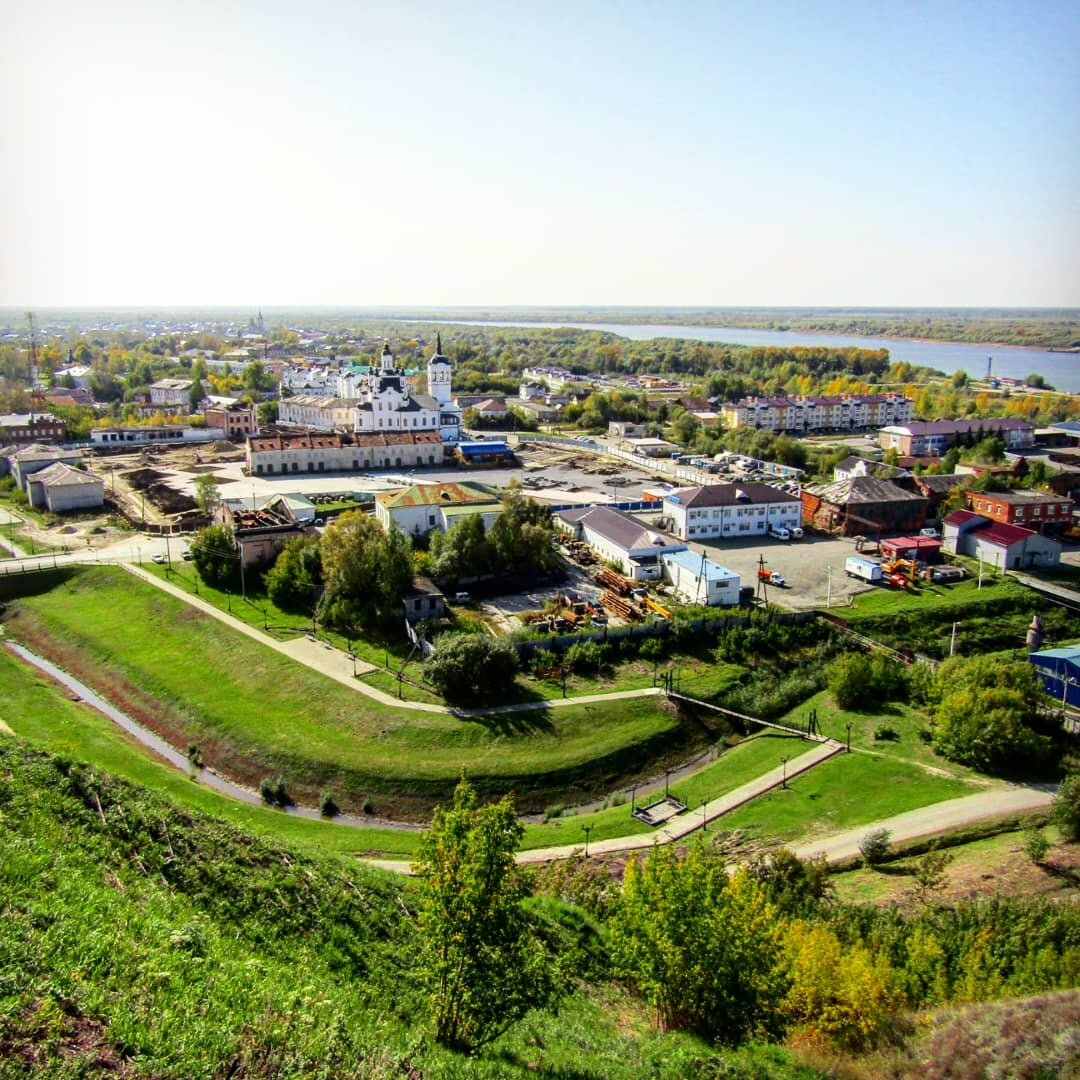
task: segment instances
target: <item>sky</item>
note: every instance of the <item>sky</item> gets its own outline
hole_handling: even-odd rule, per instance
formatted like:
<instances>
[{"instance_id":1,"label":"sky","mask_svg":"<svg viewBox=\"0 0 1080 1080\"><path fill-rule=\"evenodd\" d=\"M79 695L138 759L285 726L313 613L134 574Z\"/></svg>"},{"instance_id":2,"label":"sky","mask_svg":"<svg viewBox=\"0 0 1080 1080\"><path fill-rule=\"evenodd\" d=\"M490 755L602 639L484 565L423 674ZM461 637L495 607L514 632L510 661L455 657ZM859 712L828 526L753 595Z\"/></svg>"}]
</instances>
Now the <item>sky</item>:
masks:
<instances>
[{"instance_id":1,"label":"sky","mask_svg":"<svg viewBox=\"0 0 1080 1080\"><path fill-rule=\"evenodd\" d=\"M6 0L0 82L0 306L349 305L607 305L1080 306L1080 8L1075 0L1024 3L632 2L412 2L233 0Z\"/></svg>"}]
</instances>

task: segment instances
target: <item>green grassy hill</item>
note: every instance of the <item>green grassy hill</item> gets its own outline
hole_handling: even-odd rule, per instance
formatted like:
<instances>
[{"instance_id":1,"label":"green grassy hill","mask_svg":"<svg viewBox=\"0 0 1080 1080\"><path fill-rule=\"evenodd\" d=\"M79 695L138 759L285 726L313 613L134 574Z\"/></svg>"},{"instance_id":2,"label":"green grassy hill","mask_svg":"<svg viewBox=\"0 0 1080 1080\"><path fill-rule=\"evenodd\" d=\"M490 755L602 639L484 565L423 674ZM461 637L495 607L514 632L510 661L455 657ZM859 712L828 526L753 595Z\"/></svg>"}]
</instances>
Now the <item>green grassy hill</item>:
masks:
<instances>
[{"instance_id":1,"label":"green grassy hill","mask_svg":"<svg viewBox=\"0 0 1080 1080\"><path fill-rule=\"evenodd\" d=\"M155 793L8 738L0 740L0 1069L0 1077L117 1075L141 1077L527 1077L813 1077L779 1048L749 1049L723 1054L692 1037L656 1032L648 1009L613 986L581 984L557 1013L534 1014L472 1059L433 1047L410 976L412 884L332 857L313 857L207 816L175 807Z\"/></svg>"},{"instance_id":2,"label":"green grassy hill","mask_svg":"<svg viewBox=\"0 0 1080 1080\"><path fill-rule=\"evenodd\" d=\"M683 756L706 736L699 726L682 723L652 699L626 700L615 710L586 705L464 720L442 713L418 712L387 706L346 688L252 640L119 569L105 567L76 571L45 591L12 599L4 615L9 634L68 670L178 746L199 742L208 765L228 761L223 771L255 788L266 774L284 774L294 792L312 805L327 786L347 808L373 795L379 811L387 816L426 815L434 801L446 798L464 768L480 791L514 791L523 810L540 810L553 802L583 799L635 774L647 761L653 770L664 765L664 755Z\"/></svg>"}]
</instances>

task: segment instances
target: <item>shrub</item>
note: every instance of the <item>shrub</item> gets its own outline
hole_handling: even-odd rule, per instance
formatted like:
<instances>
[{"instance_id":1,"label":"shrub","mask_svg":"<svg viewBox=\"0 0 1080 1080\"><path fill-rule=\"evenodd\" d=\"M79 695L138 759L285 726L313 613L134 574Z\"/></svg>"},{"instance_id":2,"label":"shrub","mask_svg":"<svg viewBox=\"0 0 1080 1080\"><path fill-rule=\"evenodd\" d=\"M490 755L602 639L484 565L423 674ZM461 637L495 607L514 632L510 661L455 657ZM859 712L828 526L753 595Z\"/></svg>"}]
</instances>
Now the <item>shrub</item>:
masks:
<instances>
[{"instance_id":1,"label":"shrub","mask_svg":"<svg viewBox=\"0 0 1080 1080\"><path fill-rule=\"evenodd\" d=\"M1032 828L1025 831L1024 848L1026 853L1034 864L1041 864L1049 851L1050 842L1040 828Z\"/></svg>"},{"instance_id":2,"label":"shrub","mask_svg":"<svg viewBox=\"0 0 1080 1080\"><path fill-rule=\"evenodd\" d=\"M293 800L288 792L286 783L283 777L278 776L273 778L265 777L260 782L260 794L264 801L271 805L278 806L283 808L292 804Z\"/></svg>"},{"instance_id":3,"label":"shrub","mask_svg":"<svg viewBox=\"0 0 1080 1080\"><path fill-rule=\"evenodd\" d=\"M320 796L320 812L322 816L327 818L336 816L339 812L339 808L331 791L325 789Z\"/></svg>"},{"instance_id":4,"label":"shrub","mask_svg":"<svg viewBox=\"0 0 1080 1080\"><path fill-rule=\"evenodd\" d=\"M867 866L875 866L885 861L891 851L890 832L885 829L877 829L866 834L859 842L859 849Z\"/></svg>"},{"instance_id":5,"label":"shrub","mask_svg":"<svg viewBox=\"0 0 1080 1080\"><path fill-rule=\"evenodd\" d=\"M484 635L453 633L440 636L435 643L435 651L425 662L424 675L448 701L464 704L505 699L518 669L517 655L509 645Z\"/></svg>"},{"instance_id":6,"label":"shrub","mask_svg":"<svg viewBox=\"0 0 1080 1080\"><path fill-rule=\"evenodd\" d=\"M575 673L594 673L600 671L608 661L610 650L609 646L598 642L586 641L575 643L568 648L563 655L563 664L569 670Z\"/></svg>"},{"instance_id":7,"label":"shrub","mask_svg":"<svg viewBox=\"0 0 1080 1080\"><path fill-rule=\"evenodd\" d=\"M898 741L900 737L899 733L889 725L881 724L876 727L874 731L874 737L875 741Z\"/></svg>"}]
</instances>

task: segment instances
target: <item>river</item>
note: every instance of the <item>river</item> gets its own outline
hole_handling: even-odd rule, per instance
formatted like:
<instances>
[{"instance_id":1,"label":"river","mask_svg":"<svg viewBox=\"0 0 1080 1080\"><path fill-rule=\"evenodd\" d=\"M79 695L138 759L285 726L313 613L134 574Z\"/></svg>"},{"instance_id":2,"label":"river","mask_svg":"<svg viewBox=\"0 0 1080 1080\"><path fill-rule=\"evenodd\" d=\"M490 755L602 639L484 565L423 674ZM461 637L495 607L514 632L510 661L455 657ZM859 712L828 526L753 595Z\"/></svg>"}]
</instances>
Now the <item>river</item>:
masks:
<instances>
[{"instance_id":1,"label":"river","mask_svg":"<svg viewBox=\"0 0 1080 1080\"><path fill-rule=\"evenodd\" d=\"M907 361L915 365L930 367L950 374L963 368L970 376L982 378L986 373L988 357L992 359L992 374L1022 379L1030 373L1039 373L1056 389L1071 393L1080 391L1080 354L996 345L979 345L894 338L875 338L850 335L710 326L571 322L510 322L471 320L453 320L454 324L526 327L567 327L608 332L633 340L673 338L765 347L819 346L888 349L893 361Z\"/></svg>"}]
</instances>

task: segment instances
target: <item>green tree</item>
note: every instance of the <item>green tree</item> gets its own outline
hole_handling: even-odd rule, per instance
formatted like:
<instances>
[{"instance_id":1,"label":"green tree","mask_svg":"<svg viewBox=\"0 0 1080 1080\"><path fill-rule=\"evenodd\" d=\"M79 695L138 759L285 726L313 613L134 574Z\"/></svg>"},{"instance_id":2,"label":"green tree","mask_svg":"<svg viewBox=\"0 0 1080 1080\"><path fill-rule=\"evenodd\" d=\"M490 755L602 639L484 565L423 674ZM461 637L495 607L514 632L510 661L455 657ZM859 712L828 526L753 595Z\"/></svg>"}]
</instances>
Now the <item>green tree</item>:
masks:
<instances>
[{"instance_id":1,"label":"green tree","mask_svg":"<svg viewBox=\"0 0 1080 1080\"><path fill-rule=\"evenodd\" d=\"M424 676L447 701L459 704L504 700L513 683L518 667L517 653L507 644L491 638L484 634L452 633L441 635L435 642L435 650L424 664Z\"/></svg>"},{"instance_id":2,"label":"green tree","mask_svg":"<svg viewBox=\"0 0 1080 1080\"><path fill-rule=\"evenodd\" d=\"M469 1050L492 1040L532 1009L546 1005L558 994L560 980L521 907L529 888L513 857L524 833L509 796L494 805L481 806L471 785L463 779L455 790L452 807L435 809L430 829L422 837L414 869L420 880L418 975L427 994L437 1042L457 1050Z\"/></svg>"},{"instance_id":3,"label":"green tree","mask_svg":"<svg viewBox=\"0 0 1080 1080\"><path fill-rule=\"evenodd\" d=\"M934 719L932 744L935 750L951 760L987 771L999 771L1033 765L1044 757L1049 747L1048 739L1030 728L1042 699L1042 693L1031 665L1024 661L1002 661L996 657L977 656L967 658L955 657L942 664L937 673L937 691L940 701Z\"/></svg>"},{"instance_id":4,"label":"green tree","mask_svg":"<svg viewBox=\"0 0 1080 1080\"><path fill-rule=\"evenodd\" d=\"M632 857L625 871L622 892L609 923L610 951L615 972L629 980L656 1009L661 1029L687 1029L726 1044L737 1044L754 1033L774 1030L785 985L779 967L782 933L777 914L760 887L745 870L729 875L721 859L699 842L681 859L671 846L655 846L643 862Z\"/></svg>"},{"instance_id":5,"label":"green tree","mask_svg":"<svg viewBox=\"0 0 1080 1080\"><path fill-rule=\"evenodd\" d=\"M306 613L311 610L322 587L322 571L319 538L300 537L288 542L278 555L273 567L266 574L266 587L269 598L277 607L286 610Z\"/></svg>"},{"instance_id":6,"label":"green tree","mask_svg":"<svg viewBox=\"0 0 1080 1080\"><path fill-rule=\"evenodd\" d=\"M320 545L324 590L320 605L321 617L337 626L366 625L396 613L402 598L412 582L411 550L407 537L395 528L385 532L373 518L359 511L349 511L340 515L325 531Z\"/></svg>"},{"instance_id":7,"label":"green tree","mask_svg":"<svg viewBox=\"0 0 1080 1080\"><path fill-rule=\"evenodd\" d=\"M482 516L478 513L469 515L450 528L444 535L436 534L432 542L432 553L435 559L435 573L441 578L454 582L465 576L476 576L490 573L494 568L493 549L486 535Z\"/></svg>"},{"instance_id":8,"label":"green tree","mask_svg":"<svg viewBox=\"0 0 1080 1080\"><path fill-rule=\"evenodd\" d=\"M1058 826L1064 839L1073 842L1080 840L1080 773L1072 772L1062 782L1054 798L1052 816L1054 821Z\"/></svg>"},{"instance_id":9,"label":"green tree","mask_svg":"<svg viewBox=\"0 0 1080 1080\"><path fill-rule=\"evenodd\" d=\"M553 530L550 511L525 495L518 484L511 484L502 497L502 512L492 525L487 535L493 551L493 564L498 571L539 572L550 569L554 565L555 557L552 545Z\"/></svg>"},{"instance_id":10,"label":"green tree","mask_svg":"<svg viewBox=\"0 0 1080 1080\"><path fill-rule=\"evenodd\" d=\"M193 563L201 578L209 585L216 588L230 588L239 577L239 549L232 529L223 525L212 525L199 531L190 546Z\"/></svg>"},{"instance_id":11,"label":"green tree","mask_svg":"<svg viewBox=\"0 0 1080 1080\"><path fill-rule=\"evenodd\" d=\"M194 380L189 391L189 405L192 412L197 411L198 407L206 396L204 385L201 380Z\"/></svg>"},{"instance_id":12,"label":"green tree","mask_svg":"<svg viewBox=\"0 0 1080 1080\"><path fill-rule=\"evenodd\" d=\"M219 506L221 501L216 478L210 473L199 473L194 482L195 493L194 497L197 505L207 516L212 517Z\"/></svg>"}]
</instances>

